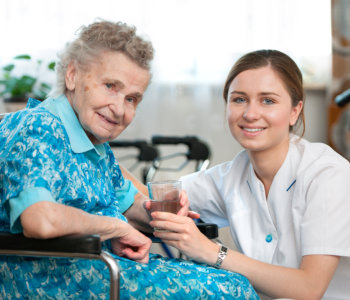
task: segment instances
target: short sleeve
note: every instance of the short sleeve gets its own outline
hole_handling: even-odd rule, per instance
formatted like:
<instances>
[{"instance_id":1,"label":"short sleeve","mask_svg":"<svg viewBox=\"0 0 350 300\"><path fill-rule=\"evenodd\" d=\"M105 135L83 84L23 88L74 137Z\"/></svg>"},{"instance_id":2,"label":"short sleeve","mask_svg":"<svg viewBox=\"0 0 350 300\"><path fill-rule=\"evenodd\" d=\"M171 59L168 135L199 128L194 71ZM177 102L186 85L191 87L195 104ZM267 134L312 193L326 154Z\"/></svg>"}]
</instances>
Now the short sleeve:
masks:
<instances>
[{"instance_id":1,"label":"short sleeve","mask_svg":"<svg viewBox=\"0 0 350 300\"><path fill-rule=\"evenodd\" d=\"M349 216L350 206L350 168L348 162L344 161L342 165L333 165L325 163L323 168L319 169L317 173L306 187L306 207L303 218L301 227L302 249L302 255L315 254L324 254L344 256L350 256L350 220ZM308 177L304 179L308 182Z\"/></svg>"},{"instance_id":2,"label":"short sleeve","mask_svg":"<svg viewBox=\"0 0 350 300\"><path fill-rule=\"evenodd\" d=\"M38 202L42 201L46 201L55 202L50 192L44 188L29 188L21 191L18 197L12 198L9 200L10 208L10 229L12 233L19 233L23 231L19 218L23 211L30 206Z\"/></svg>"},{"instance_id":3,"label":"short sleeve","mask_svg":"<svg viewBox=\"0 0 350 300\"><path fill-rule=\"evenodd\" d=\"M4 201L10 201L12 206L15 210L9 212L13 229L18 231L17 220L22 210L33 203L35 196L42 195L38 198L50 201L57 198L58 193L63 186L62 182L62 177L66 177L64 168L65 164L65 155L66 149L63 140L64 133L61 125L55 117L47 112L42 111L23 116L20 120L20 124L8 131L9 135L6 138L6 143L1 152L2 160L3 184L3 197ZM16 121L9 120L10 125Z\"/></svg>"},{"instance_id":4,"label":"short sleeve","mask_svg":"<svg viewBox=\"0 0 350 300\"><path fill-rule=\"evenodd\" d=\"M17 129L16 133L12 136L8 144L4 171L6 179L10 182L7 189L5 185L6 192L10 198L17 196L20 192L26 188L35 187L43 187L50 191L54 190L60 186L62 181L61 177L64 170L64 157L66 150L63 141L62 135L64 135L61 127L53 117L47 114L34 114L24 119L22 128Z\"/></svg>"},{"instance_id":5,"label":"short sleeve","mask_svg":"<svg viewBox=\"0 0 350 300\"><path fill-rule=\"evenodd\" d=\"M119 203L119 208L122 213L123 213L130 208L130 207L134 202L135 195L139 192L138 191L135 187L130 180L125 180L123 186L116 191L116 196Z\"/></svg>"}]
</instances>

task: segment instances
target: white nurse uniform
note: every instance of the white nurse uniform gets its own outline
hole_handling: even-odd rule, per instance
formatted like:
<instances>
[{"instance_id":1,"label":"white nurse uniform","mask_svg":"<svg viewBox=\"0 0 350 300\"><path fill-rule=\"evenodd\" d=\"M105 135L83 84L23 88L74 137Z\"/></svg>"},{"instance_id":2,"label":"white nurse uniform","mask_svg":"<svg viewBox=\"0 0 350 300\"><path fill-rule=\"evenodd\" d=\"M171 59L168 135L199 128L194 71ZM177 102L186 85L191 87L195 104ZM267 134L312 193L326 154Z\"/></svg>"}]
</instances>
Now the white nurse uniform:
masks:
<instances>
[{"instance_id":1,"label":"white nurse uniform","mask_svg":"<svg viewBox=\"0 0 350 300\"><path fill-rule=\"evenodd\" d=\"M262 182L258 179L248 158L247 152L243 150L231 161L216 166L207 170L195 173L182 177L183 187L187 193L191 204L191 209L200 213L203 221L216 223L221 227L229 226L232 237L239 251L252 258L268 263L294 268L298 268L303 255L321 254L341 256L340 263L323 299L350 299L350 163L325 144L308 142L295 136L291 136L289 151L283 164L275 176L267 198Z\"/></svg>"}]
</instances>

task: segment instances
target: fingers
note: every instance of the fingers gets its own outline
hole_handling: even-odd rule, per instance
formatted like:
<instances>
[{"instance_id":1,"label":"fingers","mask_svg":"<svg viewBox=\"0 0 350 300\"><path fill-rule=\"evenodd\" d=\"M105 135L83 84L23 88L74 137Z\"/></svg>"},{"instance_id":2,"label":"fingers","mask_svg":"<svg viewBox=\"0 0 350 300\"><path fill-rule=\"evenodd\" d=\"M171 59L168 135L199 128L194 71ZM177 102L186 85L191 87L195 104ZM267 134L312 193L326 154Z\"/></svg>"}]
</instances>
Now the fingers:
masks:
<instances>
[{"instance_id":1,"label":"fingers","mask_svg":"<svg viewBox=\"0 0 350 300\"><path fill-rule=\"evenodd\" d=\"M151 208L151 201L149 200L143 202L143 207L145 210L149 218L151 219L151 210L150 212Z\"/></svg>"},{"instance_id":2,"label":"fingers","mask_svg":"<svg viewBox=\"0 0 350 300\"><path fill-rule=\"evenodd\" d=\"M144 201L143 203L143 207L148 211L150 210L151 206L151 202L149 199L148 201Z\"/></svg>"},{"instance_id":3,"label":"fingers","mask_svg":"<svg viewBox=\"0 0 350 300\"><path fill-rule=\"evenodd\" d=\"M151 214L153 219L150 223L150 226L163 229L174 232L179 232L177 233L189 231L191 227L196 227L192 219L188 217L180 216L174 214L162 212L154 212Z\"/></svg>"},{"instance_id":4,"label":"fingers","mask_svg":"<svg viewBox=\"0 0 350 300\"><path fill-rule=\"evenodd\" d=\"M125 256L130 259L141 263L148 263L149 261L149 254L148 249L140 248L136 249L138 250L136 252L135 249L129 248L125 248L123 251L124 256Z\"/></svg>"},{"instance_id":5,"label":"fingers","mask_svg":"<svg viewBox=\"0 0 350 300\"><path fill-rule=\"evenodd\" d=\"M177 215L183 216L187 216L189 208L189 201L186 192L182 190L180 196L180 201L179 199L181 209L178 211Z\"/></svg>"},{"instance_id":6,"label":"fingers","mask_svg":"<svg viewBox=\"0 0 350 300\"><path fill-rule=\"evenodd\" d=\"M188 197L185 191L183 190L182 190L179 198L180 204L182 207L186 207L189 208L189 202Z\"/></svg>"},{"instance_id":7,"label":"fingers","mask_svg":"<svg viewBox=\"0 0 350 300\"><path fill-rule=\"evenodd\" d=\"M199 219L200 218L200 214L196 212L192 211L189 211L188 213L188 217L192 218L193 219Z\"/></svg>"},{"instance_id":8,"label":"fingers","mask_svg":"<svg viewBox=\"0 0 350 300\"><path fill-rule=\"evenodd\" d=\"M127 226L128 232L123 236L112 239L112 245L114 253L142 263L147 263L149 259L149 252L152 242L149 238L144 235L131 226Z\"/></svg>"},{"instance_id":9,"label":"fingers","mask_svg":"<svg viewBox=\"0 0 350 300\"><path fill-rule=\"evenodd\" d=\"M151 246L152 243L150 239L146 237L144 237L144 239L140 238L140 240L128 243L128 245L125 245L123 251L123 255L130 259L143 263L148 263L149 259L149 250Z\"/></svg>"},{"instance_id":10,"label":"fingers","mask_svg":"<svg viewBox=\"0 0 350 300\"><path fill-rule=\"evenodd\" d=\"M184 216L180 216L172 213L157 211L155 211L151 213L153 220L168 220L174 222L184 222Z\"/></svg>"},{"instance_id":11,"label":"fingers","mask_svg":"<svg viewBox=\"0 0 350 300\"><path fill-rule=\"evenodd\" d=\"M167 243L169 242L167 241L179 241L183 240L183 238L179 233L179 232L172 231L168 230L170 231L156 231L154 232L154 236L158 238Z\"/></svg>"},{"instance_id":12,"label":"fingers","mask_svg":"<svg viewBox=\"0 0 350 300\"><path fill-rule=\"evenodd\" d=\"M200 214L196 212L192 211L188 211L188 214L184 215L186 216L183 216L176 214L165 212L157 211L155 211L151 213L151 218L152 216L153 220L168 220L173 222L182 223L186 222L187 219L198 219L200 216Z\"/></svg>"}]
</instances>

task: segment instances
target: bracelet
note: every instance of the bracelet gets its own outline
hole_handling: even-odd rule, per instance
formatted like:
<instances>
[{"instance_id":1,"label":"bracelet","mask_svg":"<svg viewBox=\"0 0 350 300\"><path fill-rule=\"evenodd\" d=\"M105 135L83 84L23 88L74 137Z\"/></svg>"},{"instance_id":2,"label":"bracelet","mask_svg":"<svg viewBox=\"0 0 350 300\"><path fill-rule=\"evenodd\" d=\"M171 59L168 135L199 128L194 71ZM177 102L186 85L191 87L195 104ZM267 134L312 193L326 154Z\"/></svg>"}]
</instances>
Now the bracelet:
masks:
<instances>
[{"instance_id":1,"label":"bracelet","mask_svg":"<svg viewBox=\"0 0 350 300\"><path fill-rule=\"evenodd\" d=\"M227 254L228 248L222 245L221 245L219 250L218 257L216 262L213 266L213 267L218 268L220 267Z\"/></svg>"}]
</instances>

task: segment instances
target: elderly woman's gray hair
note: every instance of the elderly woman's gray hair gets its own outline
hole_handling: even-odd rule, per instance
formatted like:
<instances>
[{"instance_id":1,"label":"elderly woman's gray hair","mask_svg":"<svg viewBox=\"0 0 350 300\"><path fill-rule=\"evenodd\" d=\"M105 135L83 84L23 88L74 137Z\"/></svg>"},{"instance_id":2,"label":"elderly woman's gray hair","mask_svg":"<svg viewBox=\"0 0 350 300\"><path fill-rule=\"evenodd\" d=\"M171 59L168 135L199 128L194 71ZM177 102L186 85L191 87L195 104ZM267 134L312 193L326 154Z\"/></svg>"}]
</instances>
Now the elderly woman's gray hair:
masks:
<instances>
[{"instance_id":1,"label":"elderly woman's gray hair","mask_svg":"<svg viewBox=\"0 0 350 300\"><path fill-rule=\"evenodd\" d=\"M65 74L68 66L73 61L77 63L79 67L83 68L92 62L104 51L119 51L123 53L144 69L150 70L150 64L153 58L153 47L151 42L147 41L136 34L136 28L121 22L114 23L107 21L99 21L87 26L82 26L78 32L78 37L73 41L67 44L63 50L58 56L58 60L56 64L56 83L54 89L51 91L50 96L57 96L66 92L65 78Z\"/></svg>"}]
</instances>

